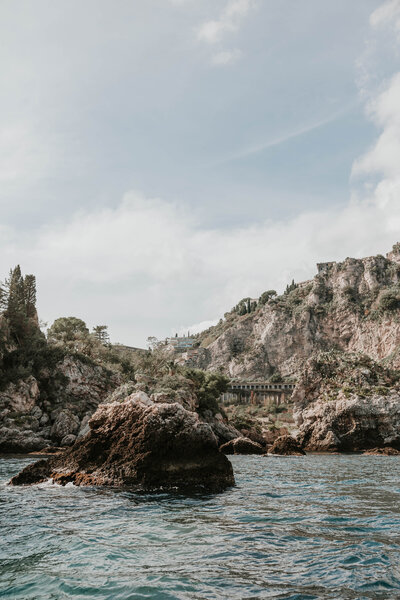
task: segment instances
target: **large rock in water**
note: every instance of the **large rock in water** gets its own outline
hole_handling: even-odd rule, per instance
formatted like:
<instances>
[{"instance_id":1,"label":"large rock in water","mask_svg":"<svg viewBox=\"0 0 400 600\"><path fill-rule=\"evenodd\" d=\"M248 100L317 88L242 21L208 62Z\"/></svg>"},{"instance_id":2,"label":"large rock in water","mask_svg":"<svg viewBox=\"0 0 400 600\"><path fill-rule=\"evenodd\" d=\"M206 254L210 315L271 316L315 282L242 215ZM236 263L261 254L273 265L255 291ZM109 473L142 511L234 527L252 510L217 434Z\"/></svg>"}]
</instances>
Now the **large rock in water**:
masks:
<instances>
[{"instance_id":1,"label":"large rock in water","mask_svg":"<svg viewBox=\"0 0 400 600\"><path fill-rule=\"evenodd\" d=\"M306 454L302 449L297 441L292 437L288 435L284 435L277 438L269 449L267 454L280 455L282 456L287 455L292 455L301 456Z\"/></svg>"},{"instance_id":2,"label":"large rock in water","mask_svg":"<svg viewBox=\"0 0 400 600\"><path fill-rule=\"evenodd\" d=\"M244 437L239 437L229 441L220 446L220 452L227 454L256 454L261 455L265 453L264 448L258 443L253 441L248 438Z\"/></svg>"},{"instance_id":3,"label":"large rock in water","mask_svg":"<svg viewBox=\"0 0 400 600\"><path fill-rule=\"evenodd\" d=\"M154 403L142 392L128 397L123 403L116 402L100 405L89 422L90 429L89 433L60 455L46 460L41 460L27 467L9 482L14 485L25 485L42 482L52 478L54 482L64 484L71 482L77 485L132 486L144 490L167 489L221 491L235 483L230 461L219 452L216 438L208 424L200 421L196 413L187 410L177 403Z\"/></svg>"}]
</instances>

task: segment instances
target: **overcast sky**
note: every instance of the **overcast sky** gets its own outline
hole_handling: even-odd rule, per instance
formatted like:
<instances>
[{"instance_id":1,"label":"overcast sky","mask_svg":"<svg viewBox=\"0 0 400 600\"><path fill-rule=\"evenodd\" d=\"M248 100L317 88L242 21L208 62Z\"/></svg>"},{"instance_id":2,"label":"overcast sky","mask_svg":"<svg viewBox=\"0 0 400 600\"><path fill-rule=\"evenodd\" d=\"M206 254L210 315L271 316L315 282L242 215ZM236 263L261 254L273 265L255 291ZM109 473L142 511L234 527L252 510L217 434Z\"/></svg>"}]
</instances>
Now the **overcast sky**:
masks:
<instances>
[{"instance_id":1,"label":"overcast sky","mask_svg":"<svg viewBox=\"0 0 400 600\"><path fill-rule=\"evenodd\" d=\"M257 296L270 287L281 291L289 279L304 280L314 275L316 262L387 252L400 237L400 0L195 0L18 0L2 0L0 4L0 211L0 278L15 264L37 276L39 315L50 324L57 316L81 316L90 326L108 323L112 341L144 346L147 336L163 337L219 318L243 296Z\"/></svg>"}]
</instances>

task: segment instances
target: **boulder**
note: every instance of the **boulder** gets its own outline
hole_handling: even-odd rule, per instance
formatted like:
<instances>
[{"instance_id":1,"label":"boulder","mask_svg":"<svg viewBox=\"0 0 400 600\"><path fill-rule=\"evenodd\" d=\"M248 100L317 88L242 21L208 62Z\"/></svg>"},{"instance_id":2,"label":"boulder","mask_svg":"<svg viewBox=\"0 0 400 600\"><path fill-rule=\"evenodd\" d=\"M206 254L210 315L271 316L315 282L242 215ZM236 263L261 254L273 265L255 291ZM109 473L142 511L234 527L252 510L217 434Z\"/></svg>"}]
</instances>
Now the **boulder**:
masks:
<instances>
[{"instance_id":1,"label":"boulder","mask_svg":"<svg viewBox=\"0 0 400 600\"><path fill-rule=\"evenodd\" d=\"M14 485L24 485L41 482L50 478L61 484L72 482L77 485L132 486L136 489L151 491L173 489L218 492L234 484L232 465L226 457L218 451L217 440L209 425L201 421L196 413L187 410L177 403L153 403L141 393L131 395L125 401L100 405L89 422L90 430L86 436L77 440L73 447L46 461L42 460L25 468L21 473L13 478L10 483Z\"/></svg>"},{"instance_id":2,"label":"boulder","mask_svg":"<svg viewBox=\"0 0 400 600\"><path fill-rule=\"evenodd\" d=\"M54 411L52 414L54 421L53 425L51 429L51 435L52 439L59 442L63 445L61 441L64 438L69 435L76 435L79 430L80 422L79 418L69 410L63 410L59 411Z\"/></svg>"},{"instance_id":3,"label":"boulder","mask_svg":"<svg viewBox=\"0 0 400 600\"><path fill-rule=\"evenodd\" d=\"M288 435L284 435L277 438L273 444L268 450L268 454L279 455L294 455L299 456L306 455L304 451L296 440L292 437Z\"/></svg>"},{"instance_id":4,"label":"boulder","mask_svg":"<svg viewBox=\"0 0 400 600\"><path fill-rule=\"evenodd\" d=\"M11 426L9 427L5 426L0 428L0 453L20 453L24 454L41 449L51 443L49 439L30 429L22 429Z\"/></svg>"},{"instance_id":5,"label":"boulder","mask_svg":"<svg viewBox=\"0 0 400 600\"><path fill-rule=\"evenodd\" d=\"M260 455L265 453L265 451L261 444L254 442L248 438L243 437L239 437L225 443L220 446L220 451L224 454L256 454Z\"/></svg>"}]
</instances>

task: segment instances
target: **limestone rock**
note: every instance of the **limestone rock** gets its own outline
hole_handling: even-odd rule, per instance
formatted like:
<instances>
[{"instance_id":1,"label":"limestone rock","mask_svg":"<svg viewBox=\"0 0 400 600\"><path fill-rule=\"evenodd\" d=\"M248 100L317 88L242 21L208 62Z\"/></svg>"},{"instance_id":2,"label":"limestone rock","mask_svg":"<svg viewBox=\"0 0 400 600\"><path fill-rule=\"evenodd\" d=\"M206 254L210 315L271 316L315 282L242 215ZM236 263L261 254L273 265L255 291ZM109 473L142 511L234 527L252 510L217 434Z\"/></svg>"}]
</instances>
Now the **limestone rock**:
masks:
<instances>
[{"instance_id":1,"label":"limestone rock","mask_svg":"<svg viewBox=\"0 0 400 600\"><path fill-rule=\"evenodd\" d=\"M277 438L273 444L268 450L268 454L279 455L294 455L298 456L305 455L304 451L296 440L292 437L288 435L284 435Z\"/></svg>"},{"instance_id":2,"label":"limestone rock","mask_svg":"<svg viewBox=\"0 0 400 600\"><path fill-rule=\"evenodd\" d=\"M102 366L84 362L74 356L67 356L53 367L44 369L41 374L44 385L32 377L8 385L0 394L0 452L11 453L25 453L38 450L54 444L61 444L63 439L83 431L88 419L82 425L80 420L92 414L97 407L118 384L120 379L115 375L111 376ZM67 438L70 444L72 438Z\"/></svg>"},{"instance_id":3,"label":"limestone rock","mask_svg":"<svg viewBox=\"0 0 400 600\"><path fill-rule=\"evenodd\" d=\"M52 414L54 421L53 425L51 429L51 437L56 441L60 442L66 436L72 434L76 434L79 429L80 421L78 417L70 411L66 410L61 410L56 412L55 410L56 414Z\"/></svg>"},{"instance_id":4,"label":"limestone rock","mask_svg":"<svg viewBox=\"0 0 400 600\"><path fill-rule=\"evenodd\" d=\"M239 437L223 444L220 448L220 452L227 454L256 454L260 455L265 453L265 449L259 444L253 441L248 438L243 437Z\"/></svg>"},{"instance_id":5,"label":"limestone rock","mask_svg":"<svg viewBox=\"0 0 400 600\"><path fill-rule=\"evenodd\" d=\"M30 413L35 406L37 400L40 394L38 385L36 379L31 376L25 380L21 380L16 383L11 383L4 391L0 393L0 409L4 407L5 408L12 412L23 413Z\"/></svg>"},{"instance_id":6,"label":"limestone rock","mask_svg":"<svg viewBox=\"0 0 400 600\"><path fill-rule=\"evenodd\" d=\"M389 369L363 355L346 353L330 352L321 354L309 360L299 380L293 395L296 402L295 417L299 428L298 439L304 449L314 451L359 451L378 447L391 446L400 448L400 392L397 372Z\"/></svg>"},{"instance_id":7,"label":"limestone rock","mask_svg":"<svg viewBox=\"0 0 400 600\"><path fill-rule=\"evenodd\" d=\"M218 451L217 441L209 425L200 421L198 415L183 408L180 404L154 403L132 394L122 403L116 402L100 405L90 420L90 432L59 456L30 465L10 481L15 485L23 485L40 482L50 478L62 484L72 482L78 485L99 485L114 486L129 485L139 489L150 490L170 489L220 491L234 484L232 467L228 459Z\"/></svg>"},{"instance_id":8,"label":"limestone rock","mask_svg":"<svg viewBox=\"0 0 400 600\"><path fill-rule=\"evenodd\" d=\"M398 324L400 309L393 306L392 310L382 310L380 301L386 292L394 289L400 298L400 281L399 252L397 246L386 257L378 256L359 259L348 258L344 261L318 264L318 274L312 280L300 283L292 292L273 298L253 312L241 316L231 311L223 322L200 334L199 340L204 347L196 366L212 370L221 370L231 377L239 379L264 379L274 373L279 373L283 376L296 376L310 356L324 347L335 347L345 351L364 353L376 361L390 356L393 366L400 367L400 329Z\"/></svg>"}]
</instances>

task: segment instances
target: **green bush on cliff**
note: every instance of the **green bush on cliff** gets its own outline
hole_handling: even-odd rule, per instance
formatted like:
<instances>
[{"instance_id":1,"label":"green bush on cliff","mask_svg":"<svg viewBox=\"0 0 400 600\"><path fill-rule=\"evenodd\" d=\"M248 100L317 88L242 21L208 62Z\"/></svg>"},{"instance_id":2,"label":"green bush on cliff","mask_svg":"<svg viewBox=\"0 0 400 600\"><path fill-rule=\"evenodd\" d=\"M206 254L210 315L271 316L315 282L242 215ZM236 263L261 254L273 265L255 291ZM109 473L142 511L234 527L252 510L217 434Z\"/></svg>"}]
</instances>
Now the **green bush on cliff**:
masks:
<instances>
[{"instance_id":1,"label":"green bush on cliff","mask_svg":"<svg viewBox=\"0 0 400 600\"><path fill-rule=\"evenodd\" d=\"M400 286L397 285L392 287L386 291L381 294L379 301L379 306L382 311L395 311L400 309Z\"/></svg>"},{"instance_id":2,"label":"green bush on cliff","mask_svg":"<svg viewBox=\"0 0 400 600\"><path fill-rule=\"evenodd\" d=\"M277 292L274 290L268 290L264 292L263 292L260 297L258 301L259 306L260 305L264 305L271 299L277 296Z\"/></svg>"},{"instance_id":3,"label":"green bush on cliff","mask_svg":"<svg viewBox=\"0 0 400 600\"><path fill-rule=\"evenodd\" d=\"M218 402L219 397L228 390L229 379L221 373L211 372L207 372L197 369L186 369L183 374L194 383L194 390L198 400L199 412L203 413L208 410L215 414L220 410Z\"/></svg>"}]
</instances>

